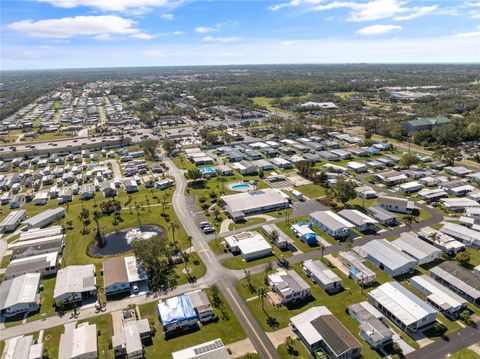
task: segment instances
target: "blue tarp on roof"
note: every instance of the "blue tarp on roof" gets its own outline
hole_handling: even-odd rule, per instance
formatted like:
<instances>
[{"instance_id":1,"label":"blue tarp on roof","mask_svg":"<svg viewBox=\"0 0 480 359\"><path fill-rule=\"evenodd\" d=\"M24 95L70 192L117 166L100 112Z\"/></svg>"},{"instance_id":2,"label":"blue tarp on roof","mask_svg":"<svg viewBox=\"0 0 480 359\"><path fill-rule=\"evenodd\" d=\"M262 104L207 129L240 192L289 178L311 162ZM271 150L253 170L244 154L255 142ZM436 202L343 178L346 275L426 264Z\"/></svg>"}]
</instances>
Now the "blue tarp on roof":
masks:
<instances>
[{"instance_id":1,"label":"blue tarp on roof","mask_svg":"<svg viewBox=\"0 0 480 359\"><path fill-rule=\"evenodd\" d=\"M197 317L190 299L187 295L181 295L176 297L170 298L162 302L157 305L157 310L158 314L163 326L167 326L170 324L183 321L195 319Z\"/></svg>"},{"instance_id":2,"label":"blue tarp on roof","mask_svg":"<svg viewBox=\"0 0 480 359\"><path fill-rule=\"evenodd\" d=\"M203 174L217 173L216 172L216 170L212 167L201 167L203 168L199 168L199 171Z\"/></svg>"}]
</instances>

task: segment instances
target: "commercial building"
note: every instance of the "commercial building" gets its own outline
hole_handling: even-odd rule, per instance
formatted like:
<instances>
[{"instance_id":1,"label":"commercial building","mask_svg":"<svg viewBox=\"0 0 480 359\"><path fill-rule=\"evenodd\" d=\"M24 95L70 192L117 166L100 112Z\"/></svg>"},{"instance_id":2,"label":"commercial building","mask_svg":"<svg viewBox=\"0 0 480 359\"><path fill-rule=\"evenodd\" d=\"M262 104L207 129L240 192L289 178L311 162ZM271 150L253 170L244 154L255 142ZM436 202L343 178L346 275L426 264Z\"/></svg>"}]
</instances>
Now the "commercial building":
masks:
<instances>
[{"instance_id":1,"label":"commercial building","mask_svg":"<svg viewBox=\"0 0 480 359\"><path fill-rule=\"evenodd\" d=\"M417 260L417 264L421 265L435 261L439 259L441 252L439 249L427 243L416 236L410 233L404 233L401 234L399 238L393 241L392 244L400 249L405 253Z\"/></svg>"},{"instance_id":2,"label":"commercial building","mask_svg":"<svg viewBox=\"0 0 480 359\"><path fill-rule=\"evenodd\" d=\"M231 359L231 356L225 347L221 339L217 339L207 342L174 352L172 354L172 359L206 359L210 358L219 359Z\"/></svg>"},{"instance_id":3,"label":"commercial building","mask_svg":"<svg viewBox=\"0 0 480 359\"><path fill-rule=\"evenodd\" d=\"M276 294L277 298L273 298L274 304L281 305L287 305L296 302L301 301L310 296L311 289L307 282L296 272L292 269L287 271L280 271L270 274L267 278L268 284L272 289L272 291Z\"/></svg>"},{"instance_id":4,"label":"commercial building","mask_svg":"<svg viewBox=\"0 0 480 359\"><path fill-rule=\"evenodd\" d=\"M400 328L406 332L415 332L419 329L432 325L436 320L437 311L427 303L423 301L408 290L398 282L387 282L368 293L368 301L383 313Z\"/></svg>"},{"instance_id":5,"label":"commercial building","mask_svg":"<svg viewBox=\"0 0 480 359\"><path fill-rule=\"evenodd\" d=\"M335 213L331 211L317 211L310 214L309 221L314 225L325 232L333 237L344 237L348 235L349 229L354 227L354 225L346 220Z\"/></svg>"},{"instance_id":6,"label":"commercial building","mask_svg":"<svg viewBox=\"0 0 480 359\"><path fill-rule=\"evenodd\" d=\"M40 299L38 292L40 285L40 273L28 273L9 280L3 281L0 285L0 312L6 316L14 316L21 313L32 312L38 310L40 303Z\"/></svg>"},{"instance_id":7,"label":"commercial building","mask_svg":"<svg viewBox=\"0 0 480 359\"><path fill-rule=\"evenodd\" d=\"M96 287L95 266L91 263L86 265L78 265L68 266L59 270L57 276L54 291L54 299L56 304L65 303L76 302L93 295L96 293Z\"/></svg>"},{"instance_id":8,"label":"commercial building","mask_svg":"<svg viewBox=\"0 0 480 359\"><path fill-rule=\"evenodd\" d=\"M348 307L348 312L359 324L360 335L372 348L377 349L382 347L392 342L392 339L394 332L382 321L383 315L376 309L367 302L362 302L353 304ZM381 316L379 317L373 313L377 313Z\"/></svg>"},{"instance_id":9,"label":"commercial building","mask_svg":"<svg viewBox=\"0 0 480 359\"><path fill-rule=\"evenodd\" d=\"M352 251L347 251L345 252L339 252L338 257L339 261L349 270L349 277L362 286L368 286L374 283L376 279L376 273L364 264L365 259L360 256Z\"/></svg>"},{"instance_id":10,"label":"commercial building","mask_svg":"<svg viewBox=\"0 0 480 359\"><path fill-rule=\"evenodd\" d=\"M114 257L103 262L103 277L104 279L103 284L106 296L127 291L133 294L133 288L135 285L137 289L142 288L145 292L148 288L148 284L147 282L148 278L143 266L139 265L135 256L129 256L125 257Z\"/></svg>"},{"instance_id":11,"label":"commercial building","mask_svg":"<svg viewBox=\"0 0 480 359\"><path fill-rule=\"evenodd\" d=\"M21 224L24 219L26 218L27 214L26 210L19 210L15 211L11 211L3 220L0 224L0 228L5 232L11 232L15 231L17 227Z\"/></svg>"},{"instance_id":12,"label":"commercial building","mask_svg":"<svg viewBox=\"0 0 480 359\"><path fill-rule=\"evenodd\" d=\"M225 241L229 249L233 253L240 253L245 260L248 261L268 256L272 254L272 247L259 232L243 232L231 236L225 237Z\"/></svg>"},{"instance_id":13,"label":"commercial building","mask_svg":"<svg viewBox=\"0 0 480 359\"><path fill-rule=\"evenodd\" d=\"M474 304L479 305L480 303L480 277L476 275L472 272L451 261L446 261L431 269L430 272L431 277L440 283Z\"/></svg>"},{"instance_id":14,"label":"commercial building","mask_svg":"<svg viewBox=\"0 0 480 359\"><path fill-rule=\"evenodd\" d=\"M427 302L431 304L436 309L443 314L453 319L457 318L459 313L465 309L467 301L435 280L431 277L427 275L418 275L420 276L415 276L410 279L410 285L422 293L427 296Z\"/></svg>"},{"instance_id":15,"label":"commercial building","mask_svg":"<svg viewBox=\"0 0 480 359\"><path fill-rule=\"evenodd\" d=\"M397 197L385 196L379 196L377 203L378 206L389 211L402 213L407 214L411 214L414 209L414 202L407 199Z\"/></svg>"},{"instance_id":16,"label":"commercial building","mask_svg":"<svg viewBox=\"0 0 480 359\"><path fill-rule=\"evenodd\" d=\"M225 204L225 208L231 218L235 221L241 220L246 216L252 214L277 210L287 208L289 205L287 198L288 197L279 190L271 189L263 189L261 190L253 191L231 195L220 197Z\"/></svg>"},{"instance_id":17,"label":"commercial building","mask_svg":"<svg viewBox=\"0 0 480 359\"><path fill-rule=\"evenodd\" d=\"M11 279L23 275L27 273L40 273L41 277L48 276L52 275L56 273L59 265L59 260L58 253L52 252L54 253L49 253L12 260L7 267L5 273L5 279Z\"/></svg>"},{"instance_id":18,"label":"commercial building","mask_svg":"<svg viewBox=\"0 0 480 359\"><path fill-rule=\"evenodd\" d=\"M303 262L302 267L305 272L310 279L328 293L332 294L343 290L342 279L329 268L319 260L308 260Z\"/></svg>"},{"instance_id":19,"label":"commercial building","mask_svg":"<svg viewBox=\"0 0 480 359\"><path fill-rule=\"evenodd\" d=\"M309 351L314 353L319 352L324 352L329 358L340 359L353 359L361 357L361 345L358 341L332 314L326 306L315 306L295 316L290 319L291 324L294 331L300 338Z\"/></svg>"},{"instance_id":20,"label":"commercial building","mask_svg":"<svg viewBox=\"0 0 480 359\"><path fill-rule=\"evenodd\" d=\"M371 240L362 246L354 248L362 257L366 258L377 267L382 270L390 276L394 277L408 273L413 270L417 264L416 260L399 249L386 240Z\"/></svg>"},{"instance_id":21,"label":"commercial building","mask_svg":"<svg viewBox=\"0 0 480 359\"><path fill-rule=\"evenodd\" d=\"M157 305L157 313L162 324L163 328L166 333L177 331L186 330L197 326L197 316L189 296L184 294L167 299L163 301L159 301Z\"/></svg>"},{"instance_id":22,"label":"commercial building","mask_svg":"<svg viewBox=\"0 0 480 359\"><path fill-rule=\"evenodd\" d=\"M35 228L42 228L53 223L55 221L65 217L65 209L62 207L56 207L58 208L49 209L42 212L38 214L23 221L23 222L27 227L28 229Z\"/></svg>"},{"instance_id":23,"label":"commercial building","mask_svg":"<svg viewBox=\"0 0 480 359\"><path fill-rule=\"evenodd\" d=\"M97 349L97 329L96 324L89 324L88 321L80 324L75 328L76 323L70 323L65 325L65 332L60 337L58 356L58 359L96 359L98 354Z\"/></svg>"},{"instance_id":24,"label":"commercial building","mask_svg":"<svg viewBox=\"0 0 480 359\"><path fill-rule=\"evenodd\" d=\"M402 122L402 126L409 132L415 132L425 130L432 130L433 128L437 128L446 125L450 123L449 119L445 117L437 117L433 118L429 117L419 117L414 120L406 121Z\"/></svg>"}]
</instances>

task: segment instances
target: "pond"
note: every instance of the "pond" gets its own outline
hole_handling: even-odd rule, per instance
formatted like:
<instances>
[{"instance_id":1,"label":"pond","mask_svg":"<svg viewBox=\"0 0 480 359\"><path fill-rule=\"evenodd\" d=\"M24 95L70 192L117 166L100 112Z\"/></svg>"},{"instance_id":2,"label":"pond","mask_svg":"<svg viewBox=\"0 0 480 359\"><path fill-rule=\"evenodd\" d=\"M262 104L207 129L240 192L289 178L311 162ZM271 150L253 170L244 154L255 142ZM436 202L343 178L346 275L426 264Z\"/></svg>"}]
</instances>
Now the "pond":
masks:
<instances>
[{"instance_id":1,"label":"pond","mask_svg":"<svg viewBox=\"0 0 480 359\"><path fill-rule=\"evenodd\" d=\"M131 242L138 240L145 240L153 237L157 235L165 236L166 234L165 230L161 226L153 225L142 225L140 226L128 228L113 232L107 233L102 236L104 242L104 246L99 246L96 241L92 242L88 249L88 255L95 257L104 257L113 256L131 251L132 249Z\"/></svg>"}]
</instances>

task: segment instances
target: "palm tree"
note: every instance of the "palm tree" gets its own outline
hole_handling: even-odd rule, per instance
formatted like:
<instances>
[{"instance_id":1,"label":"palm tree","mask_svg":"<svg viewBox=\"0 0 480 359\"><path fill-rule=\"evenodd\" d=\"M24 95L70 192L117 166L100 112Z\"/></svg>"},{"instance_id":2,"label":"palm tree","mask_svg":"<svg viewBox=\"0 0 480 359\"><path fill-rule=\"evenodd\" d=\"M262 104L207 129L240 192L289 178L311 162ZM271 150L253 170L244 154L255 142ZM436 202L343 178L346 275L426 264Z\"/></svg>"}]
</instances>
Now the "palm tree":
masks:
<instances>
[{"instance_id":1,"label":"palm tree","mask_svg":"<svg viewBox=\"0 0 480 359\"><path fill-rule=\"evenodd\" d=\"M190 255L191 257L192 251L192 239L194 239L190 236L188 236L187 239L189 241Z\"/></svg>"},{"instance_id":2,"label":"palm tree","mask_svg":"<svg viewBox=\"0 0 480 359\"><path fill-rule=\"evenodd\" d=\"M411 228L412 225L415 221L415 217L413 215L409 214L405 216L404 215L403 219L405 223L408 228Z\"/></svg>"},{"instance_id":3,"label":"palm tree","mask_svg":"<svg viewBox=\"0 0 480 359\"><path fill-rule=\"evenodd\" d=\"M170 228L172 232L172 243L175 247L178 253L178 243L175 238L175 230L179 228L179 225L175 222L171 222L170 224Z\"/></svg>"},{"instance_id":4,"label":"palm tree","mask_svg":"<svg viewBox=\"0 0 480 359\"><path fill-rule=\"evenodd\" d=\"M274 243L278 241L279 237L279 234L277 230L272 230L269 235L269 237L270 241Z\"/></svg>"},{"instance_id":5,"label":"palm tree","mask_svg":"<svg viewBox=\"0 0 480 359\"><path fill-rule=\"evenodd\" d=\"M261 287L258 291L258 296L261 300L262 311L265 312L264 305L264 299L267 295L267 290L263 287Z\"/></svg>"},{"instance_id":6,"label":"palm tree","mask_svg":"<svg viewBox=\"0 0 480 359\"><path fill-rule=\"evenodd\" d=\"M323 259L325 249L325 245L321 243L319 243L319 249L321 252L321 256Z\"/></svg>"}]
</instances>

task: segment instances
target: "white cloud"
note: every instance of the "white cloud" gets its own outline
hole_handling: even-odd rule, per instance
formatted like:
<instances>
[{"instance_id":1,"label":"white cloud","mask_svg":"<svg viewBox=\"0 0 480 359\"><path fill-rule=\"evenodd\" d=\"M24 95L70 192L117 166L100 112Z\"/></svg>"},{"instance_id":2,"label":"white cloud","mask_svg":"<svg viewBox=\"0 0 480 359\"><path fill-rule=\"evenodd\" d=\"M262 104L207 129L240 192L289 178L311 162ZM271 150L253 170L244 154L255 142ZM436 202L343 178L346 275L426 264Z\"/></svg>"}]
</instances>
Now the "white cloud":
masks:
<instances>
[{"instance_id":1,"label":"white cloud","mask_svg":"<svg viewBox=\"0 0 480 359\"><path fill-rule=\"evenodd\" d=\"M237 21L233 21L230 20L222 22L216 24L212 26L200 26L196 28L195 27L195 32L204 34L219 31L224 28L235 28L239 26L241 24Z\"/></svg>"},{"instance_id":2,"label":"white cloud","mask_svg":"<svg viewBox=\"0 0 480 359\"><path fill-rule=\"evenodd\" d=\"M372 36L384 34L395 30L399 30L403 28L402 27L397 25L385 25L375 24L377 25L373 25L365 27L357 31L358 34Z\"/></svg>"},{"instance_id":3,"label":"white cloud","mask_svg":"<svg viewBox=\"0 0 480 359\"><path fill-rule=\"evenodd\" d=\"M140 10L144 12L156 7L175 7L179 5L184 1L181 0L39 0L37 1L49 3L57 7L68 8L73 8L82 6L89 7L104 11L113 11Z\"/></svg>"},{"instance_id":4,"label":"white cloud","mask_svg":"<svg viewBox=\"0 0 480 359\"><path fill-rule=\"evenodd\" d=\"M149 40L153 38L154 38L154 36L149 34L143 33L137 33L130 36L132 38L144 40Z\"/></svg>"},{"instance_id":5,"label":"white cloud","mask_svg":"<svg viewBox=\"0 0 480 359\"><path fill-rule=\"evenodd\" d=\"M480 31L472 32L459 33L451 36L453 38L476 38L477 40L480 39Z\"/></svg>"},{"instance_id":6,"label":"white cloud","mask_svg":"<svg viewBox=\"0 0 480 359\"><path fill-rule=\"evenodd\" d=\"M271 10L276 11L282 8L289 7L302 7L307 11L325 11L343 8L350 10L347 20L357 22L378 20L380 19L393 18L399 21L412 19L431 14L437 11L438 5L426 6L417 6L409 7L405 6L406 2L401 0L370 0L366 2L346 1L308 0L293 0L287 3L284 3L270 7Z\"/></svg>"},{"instance_id":7,"label":"white cloud","mask_svg":"<svg viewBox=\"0 0 480 359\"><path fill-rule=\"evenodd\" d=\"M409 20L428 15L436 12L438 8L438 5L431 5L433 6L419 7L415 7L411 9L414 11L407 15L394 17L396 18L393 19L399 21Z\"/></svg>"},{"instance_id":8,"label":"white cloud","mask_svg":"<svg viewBox=\"0 0 480 359\"><path fill-rule=\"evenodd\" d=\"M156 49L145 50L144 54L146 57L155 58L163 58L166 56L164 52L160 50Z\"/></svg>"},{"instance_id":9,"label":"white cloud","mask_svg":"<svg viewBox=\"0 0 480 359\"><path fill-rule=\"evenodd\" d=\"M85 16L67 17L63 18L34 21L30 20L24 20L12 23L6 26L10 29L21 32L33 37L48 38L69 38L79 36L93 37L104 40L108 38L112 35L141 35L140 30L134 27L134 21L116 16L107 15L105 16Z\"/></svg>"},{"instance_id":10,"label":"white cloud","mask_svg":"<svg viewBox=\"0 0 480 359\"><path fill-rule=\"evenodd\" d=\"M239 37L226 36L224 37L219 37L205 36L207 37L203 37L203 41L208 42L227 43L229 43L241 40L243 38Z\"/></svg>"},{"instance_id":11,"label":"white cloud","mask_svg":"<svg viewBox=\"0 0 480 359\"><path fill-rule=\"evenodd\" d=\"M200 26L195 28L195 32L203 34L213 32L218 31L218 29L213 27L210 27Z\"/></svg>"},{"instance_id":12,"label":"white cloud","mask_svg":"<svg viewBox=\"0 0 480 359\"><path fill-rule=\"evenodd\" d=\"M472 10L470 11L469 12L469 16L470 14L471 18L476 19L480 19L480 10Z\"/></svg>"},{"instance_id":13,"label":"white cloud","mask_svg":"<svg viewBox=\"0 0 480 359\"><path fill-rule=\"evenodd\" d=\"M173 14L163 14L165 15L161 15L161 18L167 21L171 21L175 19L173 18L175 18Z\"/></svg>"},{"instance_id":14,"label":"white cloud","mask_svg":"<svg viewBox=\"0 0 480 359\"><path fill-rule=\"evenodd\" d=\"M175 31L171 34L176 35L182 35L186 33L183 31L177 30L179 31Z\"/></svg>"}]
</instances>

